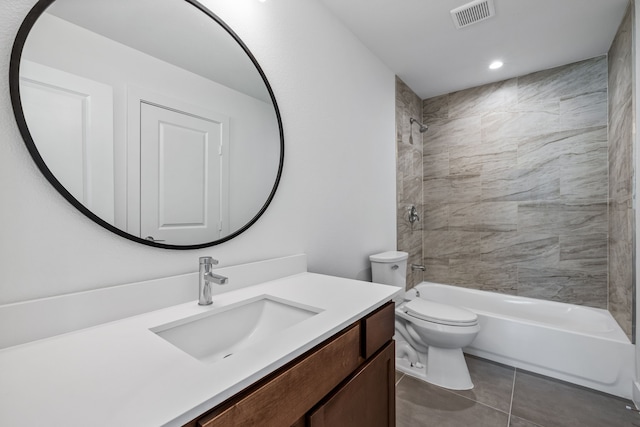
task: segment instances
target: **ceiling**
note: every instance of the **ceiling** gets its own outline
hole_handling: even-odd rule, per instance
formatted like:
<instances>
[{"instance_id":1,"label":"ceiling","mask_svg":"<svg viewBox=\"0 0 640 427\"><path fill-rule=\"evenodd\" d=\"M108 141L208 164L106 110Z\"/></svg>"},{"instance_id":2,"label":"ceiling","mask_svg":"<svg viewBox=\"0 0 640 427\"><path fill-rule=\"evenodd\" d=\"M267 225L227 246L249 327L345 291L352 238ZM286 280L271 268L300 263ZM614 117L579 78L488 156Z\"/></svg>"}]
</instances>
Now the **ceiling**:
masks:
<instances>
[{"instance_id":1,"label":"ceiling","mask_svg":"<svg viewBox=\"0 0 640 427\"><path fill-rule=\"evenodd\" d=\"M611 44L628 5L628 0L494 0L495 16L461 29L456 29L449 11L470 2L470 0L320 0L377 56L422 99L502 80L606 54ZM505 62L500 70L489 70L488 66L494 59Z\"/></svg>"},{"instance_id":2,"label":"ceiling","mask_svg":"<svg viewBox=\"0 0 640 427\"><path fill-rule=\"evenodd\" d=\"M271 101L262 78L240 45L219 25L207 15L183 0L57 0L46 10L51 14L115 41L187 70L268 103Z\"/></svg>"}]
</instances>

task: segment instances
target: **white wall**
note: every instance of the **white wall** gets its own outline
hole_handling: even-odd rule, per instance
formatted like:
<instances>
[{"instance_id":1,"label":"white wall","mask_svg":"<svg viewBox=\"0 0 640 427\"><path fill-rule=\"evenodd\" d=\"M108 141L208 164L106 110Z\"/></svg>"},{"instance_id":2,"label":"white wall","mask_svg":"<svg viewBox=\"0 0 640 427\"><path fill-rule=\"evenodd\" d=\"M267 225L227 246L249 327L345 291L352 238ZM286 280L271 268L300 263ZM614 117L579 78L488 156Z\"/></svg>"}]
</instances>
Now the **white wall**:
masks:
<instances>
[{"instance_id":1,"label":"white wall","mask_svg":"<svg viewBox=\"0 0 640 427\"><path fill-rule=\"evenodd\" d=\"M0 251L0 304L8 303L195 271L198 256L211 255L220 260L223 266L303 252L308 254L309 270L353 278L369 278L368 254L395 248L395 186L394 75L315 0L268 0L265 4L254 0L205 0L204 4L229 24L251 49L269 78L283 117L285 133L285 165L281 185L269 209L251 229L233 240L211 248L194 251L173 251L146 247L111 234L83 216L54 191L35 166L22 142L10 105L8 79L0 79ZM7 76L12 43L19 25L35 0L3 0L0 4L0 75Z\"/></svg>"}]
</instances>

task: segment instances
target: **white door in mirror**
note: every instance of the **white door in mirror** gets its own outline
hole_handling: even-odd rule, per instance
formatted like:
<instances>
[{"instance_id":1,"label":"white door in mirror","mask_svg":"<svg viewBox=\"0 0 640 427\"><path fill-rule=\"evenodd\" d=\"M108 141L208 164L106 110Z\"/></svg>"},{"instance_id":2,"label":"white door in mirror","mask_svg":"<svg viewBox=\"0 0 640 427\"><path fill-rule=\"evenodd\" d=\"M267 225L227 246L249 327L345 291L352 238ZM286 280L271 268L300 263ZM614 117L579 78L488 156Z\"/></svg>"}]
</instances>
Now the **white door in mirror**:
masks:
<instances>
[{"instance_id":1,"label":"white door in mirror","mask_svg":"<svg viewBox=\"0 0 640 427\"><path fill-rule=\"evenodd\" d=\"M172 244L190 244L217 240L228 233L229 222L228 187L228 118L222 115L206 118L141 102L141 165L140 175L141 207L141 236L153 236L154 240Z\"/></svg>"},{"instance_id":2,"label":"white door in mirror","mask_svg":"<svg viewBox=\"0 0 640 427\"><path fill-rule=\"evenodd\" d=\"M20 89L23 109L29 130L39 152L47 166L65 188L81 203L106 222L114 225L114 163L113 130L113 92L111 86L34 62L23 60L21 64L20 77Z\"/></svg>"}]
</instances>

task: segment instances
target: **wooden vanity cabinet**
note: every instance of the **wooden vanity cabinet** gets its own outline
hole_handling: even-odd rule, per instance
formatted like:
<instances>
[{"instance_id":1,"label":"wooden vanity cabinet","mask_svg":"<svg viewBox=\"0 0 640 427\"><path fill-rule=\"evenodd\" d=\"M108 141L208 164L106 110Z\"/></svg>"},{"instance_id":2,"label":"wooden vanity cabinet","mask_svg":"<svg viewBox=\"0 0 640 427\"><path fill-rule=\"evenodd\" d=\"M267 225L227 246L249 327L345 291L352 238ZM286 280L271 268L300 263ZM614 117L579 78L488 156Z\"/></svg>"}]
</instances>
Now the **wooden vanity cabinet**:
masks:
<instances>
[{"instance_id":1,"label":"wooden vanity cabinet","mask_svg":"<svg viewBox=\"0 0 640 427\"><path fill-rule=\"evenodd\" d=\"M395 352L392 338L394 331L394 304L390 302L332 337L270 375L189 423L184 427L218 427L249 426L272 427L327 427L334 426L357 427L395 427Z\"/></svg>"},{"instance_id":2,"label":"wooden vanity cabinet","mask_svg":"<svg viewBox=\"0 0 640 427\"><path fill-rule=\"evenodd\" d=\"M361 427L384 427L395 426L395 349L393 343L388 343L383 349L374 356L344 384L336 389L329 397L318 405L307 417L309 427L329 427L338 426Z\"/></svg>"}]
</instances>

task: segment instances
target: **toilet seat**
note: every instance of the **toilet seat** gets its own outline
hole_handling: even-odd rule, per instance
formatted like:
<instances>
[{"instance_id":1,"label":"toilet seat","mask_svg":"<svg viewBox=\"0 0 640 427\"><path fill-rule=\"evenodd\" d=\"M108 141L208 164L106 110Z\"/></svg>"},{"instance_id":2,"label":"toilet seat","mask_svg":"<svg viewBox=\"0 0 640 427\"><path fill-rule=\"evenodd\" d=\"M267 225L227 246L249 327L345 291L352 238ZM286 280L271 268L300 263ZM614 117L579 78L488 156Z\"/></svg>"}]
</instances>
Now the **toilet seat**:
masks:
<instances>
[{"instance_id":1,"label":"toilet seat","mask_svg":"<svg viewBox=\"0 0 640 427\"><path fill-rule=\"evenodd\" d=\"M426 300L421 298L416 298L406 303L403 308L405 313L412 317L426 321L451 326L473 326L478 324L478 318L476 314L468 310L461 308Z\"/></svg>"}]
</instances>

